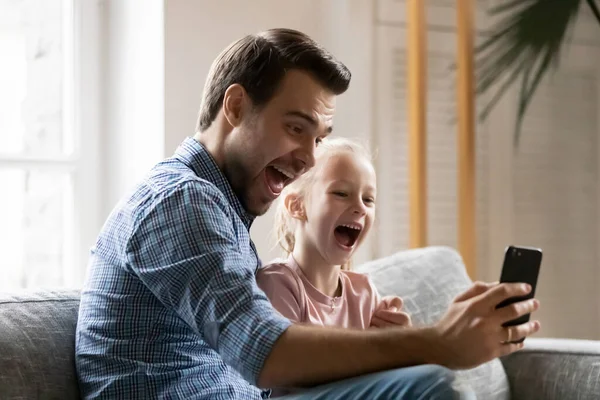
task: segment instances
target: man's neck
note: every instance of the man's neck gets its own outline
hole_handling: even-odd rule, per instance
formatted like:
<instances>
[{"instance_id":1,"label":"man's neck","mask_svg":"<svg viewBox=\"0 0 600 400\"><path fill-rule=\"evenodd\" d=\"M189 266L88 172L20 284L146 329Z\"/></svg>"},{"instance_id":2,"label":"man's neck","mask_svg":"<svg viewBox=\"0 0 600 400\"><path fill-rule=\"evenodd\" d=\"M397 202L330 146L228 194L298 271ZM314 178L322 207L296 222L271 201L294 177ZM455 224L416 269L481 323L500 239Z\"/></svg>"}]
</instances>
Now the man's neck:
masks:
<instances>
[{"instance_id":1,"label":"man's neck","mask_svg":"<svg viewBox=\"0 0 600 400\"><path fill-rule=\"evenodd\" d=\"M193 138L203 145L213 158L219 169L224 170L224 145L225 135L220 128L218 121L215 120L209 128L202 132L196 132Z\"/></svg>"},{"instance_id":2,"label":"man's neck","mask_svg":"<svg viewBox=\"0 0 600 400\"><path fill-rule=\"evenodd\" d=\"M340 271L341 267L338 265L332 265L326 262L316 249L309 249L301 243L296 243L294 250L292 254L299 267L312 285L321 292L327 296L334 297L341 295Z\"/></svg>"}]
</instances>

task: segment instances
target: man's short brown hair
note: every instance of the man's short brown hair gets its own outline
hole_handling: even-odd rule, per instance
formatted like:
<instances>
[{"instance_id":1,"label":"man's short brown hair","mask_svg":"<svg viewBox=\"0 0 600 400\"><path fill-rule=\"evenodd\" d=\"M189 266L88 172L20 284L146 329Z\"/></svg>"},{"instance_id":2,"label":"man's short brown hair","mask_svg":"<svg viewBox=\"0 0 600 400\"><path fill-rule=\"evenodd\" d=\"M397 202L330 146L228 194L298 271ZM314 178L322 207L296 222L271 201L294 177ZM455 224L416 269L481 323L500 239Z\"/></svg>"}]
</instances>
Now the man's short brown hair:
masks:
<instances>
[{"instance_id":1,"label":"man's short brown hair","mask_svg":"<svg viewBox=\"0 0 600 400\"><path fill-rule=\"evenodd\" d=\"M338 95L346 91L350 82L351 74L347 67L336 59L326 50L302 32L290 29L271 29L255 34L246 36L229 45L213 62L206 81L196 129L199 132L203 132L212 124L221 108L225 93L228 87L237 83L244 87L255 106L259 107L267 103L275 93L287 70L296 69L308 72L333 94Z\"/></svg>"}]
</instances>

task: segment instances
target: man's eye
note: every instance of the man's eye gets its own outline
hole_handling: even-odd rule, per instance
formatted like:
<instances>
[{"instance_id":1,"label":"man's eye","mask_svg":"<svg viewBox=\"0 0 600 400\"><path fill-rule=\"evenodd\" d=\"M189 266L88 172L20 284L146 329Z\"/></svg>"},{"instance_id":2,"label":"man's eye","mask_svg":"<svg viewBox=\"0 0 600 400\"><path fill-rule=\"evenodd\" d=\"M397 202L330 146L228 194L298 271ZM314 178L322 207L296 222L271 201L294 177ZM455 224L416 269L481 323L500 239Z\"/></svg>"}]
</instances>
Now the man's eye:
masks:
<instances>
[{"instance_id":1,"label":"man's eye","mask_svg":"<svg viewBox=\"0 0 600 400\"><path fill-rule=\"evenodd\" d=\"M289 128L293 133L297 134L301 134L303 132L303 128L300 126L294 125L290 125Z\"/></svg>"}]
</instances>

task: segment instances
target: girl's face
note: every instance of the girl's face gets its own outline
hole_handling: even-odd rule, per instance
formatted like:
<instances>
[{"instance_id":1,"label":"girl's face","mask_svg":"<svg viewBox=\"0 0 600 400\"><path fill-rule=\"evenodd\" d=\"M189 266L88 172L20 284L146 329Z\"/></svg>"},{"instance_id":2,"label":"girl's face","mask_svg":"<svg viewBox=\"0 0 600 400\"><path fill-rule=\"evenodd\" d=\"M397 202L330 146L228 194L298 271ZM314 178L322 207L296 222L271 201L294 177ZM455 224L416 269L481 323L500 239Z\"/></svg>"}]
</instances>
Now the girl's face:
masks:
<instances>
[{"instance_id":1,"label":"girl's face","mask_svg":"<svg viewBox=\"0 0 600 400\"><path fill-rule=\"evenodd\" d=\"M351 152L340 152L329 156L318 168L314 183L308 192L304 203L306 218L299 227L305 243L309 249L313 249L319 252L324 261L332 265L341 265L347 262L364 239L370 229L375 215L376 175L372 164L363 157Z\"/></svg>"}]
</instances>

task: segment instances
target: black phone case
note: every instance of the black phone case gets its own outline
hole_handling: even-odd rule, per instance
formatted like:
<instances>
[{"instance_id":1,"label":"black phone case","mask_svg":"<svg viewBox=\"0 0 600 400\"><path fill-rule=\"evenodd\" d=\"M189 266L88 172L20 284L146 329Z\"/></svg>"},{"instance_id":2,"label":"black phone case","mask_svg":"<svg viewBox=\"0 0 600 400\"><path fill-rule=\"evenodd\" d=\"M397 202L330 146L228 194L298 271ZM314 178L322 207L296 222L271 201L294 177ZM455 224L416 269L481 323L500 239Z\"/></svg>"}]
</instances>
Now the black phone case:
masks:
<instances>
[{"instance_id":1,"label":"black phone case","mask_svg":"<svg viewBox=\"0 0 600 400\"><path fill-rule=\"evenodd\" d=\"M500 281L502 283L526 283L531 285L532 289L528 295L510 298L498 304L496 308L500 308L519 301L530 299L534 297L542 259L542 252L540 249L514 246L509 246L506 250ZM504 327L518 325L528 322L530 319L530 313L515 319L507 322L503 324Z\"/></svg>"}]
</instances>

